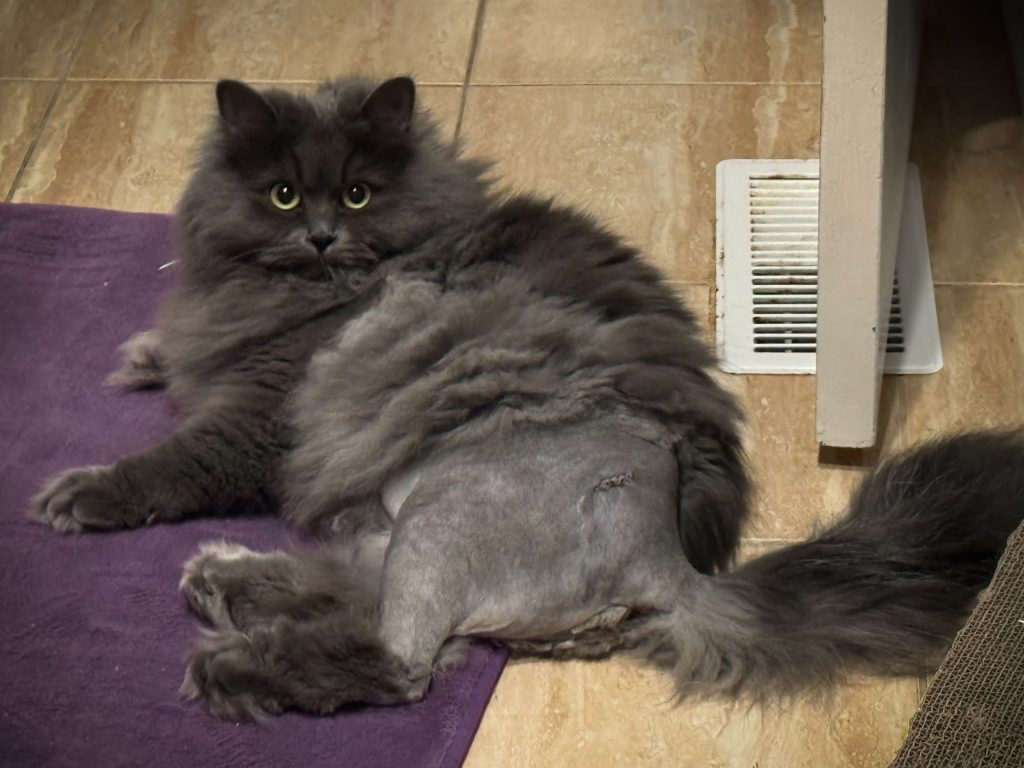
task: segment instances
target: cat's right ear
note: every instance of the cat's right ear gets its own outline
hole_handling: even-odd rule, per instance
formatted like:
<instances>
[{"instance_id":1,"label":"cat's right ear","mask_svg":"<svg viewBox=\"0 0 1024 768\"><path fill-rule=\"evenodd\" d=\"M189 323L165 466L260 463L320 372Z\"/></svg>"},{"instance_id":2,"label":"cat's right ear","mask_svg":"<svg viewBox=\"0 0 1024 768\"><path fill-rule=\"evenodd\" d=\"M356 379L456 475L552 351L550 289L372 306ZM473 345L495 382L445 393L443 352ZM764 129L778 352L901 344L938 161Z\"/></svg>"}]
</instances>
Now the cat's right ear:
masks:
<instances>
[{"instance_id":1,"label":"cat's right ear","mask_svg":"<svg viewBox=\"0 0 1024 768\"><path fill-rule=\"evenodd\" d=\"M275 125L277 117L272 107L259 92L237 80L222 80L217 83L216 92L219 112L224 123L237 133L244 136L268 131Z\"/></svg>"},{"instance_id":2,"label":"cat's right ear","mask_svg":"<svg viewBox=\"0 0 1024 768\"><path fill-rule=\"evenodd\" d=\"M400 133L408 130L412 116L415 99L415 85L410 77L397 77L386 81L380 85L366 98L361 107L361 113L375 130L388 133Z\"/></svg>"}]
</instances>

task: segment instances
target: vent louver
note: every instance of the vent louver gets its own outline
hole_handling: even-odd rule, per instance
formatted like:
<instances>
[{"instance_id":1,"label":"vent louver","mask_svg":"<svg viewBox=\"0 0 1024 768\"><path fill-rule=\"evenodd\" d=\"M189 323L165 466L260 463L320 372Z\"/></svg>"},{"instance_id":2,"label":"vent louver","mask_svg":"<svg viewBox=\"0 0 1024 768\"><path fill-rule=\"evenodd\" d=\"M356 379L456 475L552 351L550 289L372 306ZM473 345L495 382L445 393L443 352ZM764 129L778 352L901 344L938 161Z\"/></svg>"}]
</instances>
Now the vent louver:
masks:
<instances>
[{"instance_id":1,"label":"vent louver","mask_svg":"<svg viewBox=\"0 0 1024 768\"><path fill-rule=\"evenodd\" d=\"M718 168L718 326L719 354L724 370L736 372L813 372L816 351L818 284L818 184L817 161L724 161ZM890 312L886 351L886 371L929 373L942 367L927 251L922 220L902 234ZM907 334L901 286L909 277L918 283L909 294L922 305L914 315L916 334ZM922 217L919 191L916 187L918 216ZM913 205L907 207L907 214L914 214Z\"/></svg>"}]
</instances>

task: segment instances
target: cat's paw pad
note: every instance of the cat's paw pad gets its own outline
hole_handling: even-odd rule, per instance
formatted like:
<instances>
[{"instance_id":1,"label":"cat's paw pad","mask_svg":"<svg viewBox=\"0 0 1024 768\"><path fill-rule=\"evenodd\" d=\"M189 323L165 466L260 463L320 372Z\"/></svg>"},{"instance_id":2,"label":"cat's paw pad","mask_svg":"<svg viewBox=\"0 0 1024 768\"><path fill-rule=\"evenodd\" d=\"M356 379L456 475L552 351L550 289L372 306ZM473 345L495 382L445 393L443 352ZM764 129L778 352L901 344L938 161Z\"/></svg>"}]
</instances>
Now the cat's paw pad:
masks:
<instances>
[{"instance_id":1,"label":"cat's paw pad","mask_svg":"<svg viewBox=\"0 0 1024 768\"><path fill-rule=\"evenodd\" d=\"M213 632L206 632L193 648L188 667L180 692L188 698L201 701L210 712L220 717L235 721L261 719L270 714L277 714L283 709L270 690L268 682L260 669L259 658L261 643L258 637L231 630Z\"/></svg>"},{"instance_id":2,"label":"cat's paw pad","mask_svg":"<svg viewBox=\"0 0 1024 768\"><path fill-rule=\"evenodd\" d=\"M107 384L131 390L145 389L164 386L166 382L166 371L159 350L158 338L155 331L145 331L132 336L119 348L122 356L122 366L107 378Z\"/></svg>"},{"instance_id":3,"label":"cat's paw pad","mask_svg":"<svg viewBox=\"0 0 1024 768\"><path fill-rule=\"evenodd\" d=\"M195 612L211 621L217 627L232 628L236 625L231 616L225 593L224 579L231 563L257 556L254 552L243 546L224 542L209 542L200 546L199 552L184 564L179 588Z\"/></svg>"},{"instance_id":4,"label":"cat's paw pad","mask_svg":"<svg viewBox=\"0 0 1024 768\"><path fill-rule=\"evenodd\" d=\"M110 477L109 467L87 467L67 471L50 481L31 502L29 512L30 518L62 532L79 532L86 529L107 530L137 525L140 521L134 521L131 509L125 502L117 486Z\"/></svg>"}]
</instances>

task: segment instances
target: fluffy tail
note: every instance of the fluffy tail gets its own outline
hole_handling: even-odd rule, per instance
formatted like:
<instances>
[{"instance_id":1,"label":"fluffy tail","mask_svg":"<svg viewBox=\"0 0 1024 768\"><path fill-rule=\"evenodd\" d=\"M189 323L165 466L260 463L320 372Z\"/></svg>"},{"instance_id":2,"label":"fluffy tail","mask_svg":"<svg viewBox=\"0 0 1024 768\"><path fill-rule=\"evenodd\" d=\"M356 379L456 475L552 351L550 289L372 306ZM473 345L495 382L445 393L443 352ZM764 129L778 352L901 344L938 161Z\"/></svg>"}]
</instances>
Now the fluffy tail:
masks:
<instances>
[{"instance_id":1,"label":"fluffy tail","mask_svg":"<svg viewBox=\"0 0 1024 768\"><path fill-rule=\"evenodd\" d=\"M934 669L955 633L963 624L979 591L988 584L1008 537L1024 519L1024 433L978 433L931 443L881 466L858 490L845 517L812 539L768 554L720 577L700 577L697 589L687 593L685 606L653 653L653 660L674 669L682 693L777 695L832 681L847 670L896 675L920 674Z\"/></svg>"}]
</instances>

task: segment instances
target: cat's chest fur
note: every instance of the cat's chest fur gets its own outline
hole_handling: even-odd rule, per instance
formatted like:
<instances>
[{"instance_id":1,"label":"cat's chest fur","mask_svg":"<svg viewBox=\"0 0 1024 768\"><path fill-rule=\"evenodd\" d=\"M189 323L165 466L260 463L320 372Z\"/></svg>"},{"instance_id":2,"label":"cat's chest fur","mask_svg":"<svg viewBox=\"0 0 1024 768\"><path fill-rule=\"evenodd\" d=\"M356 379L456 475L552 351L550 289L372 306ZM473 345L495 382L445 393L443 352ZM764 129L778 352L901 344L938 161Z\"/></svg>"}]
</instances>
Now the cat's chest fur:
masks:
<instances>
[{"instance_id":1,"label":"cat's chest fur","mask_svg":"<svg viewBox=\"0 0 1024 768\"><path fill-rule=\"evenodd\" d=\"M595 314L567 299L540 294L522 272L510 270L490 281L456 289L411 273L388 276L374 305L353 319L313 355L289 405L296 445L287 463L286 479L293 517L318 517L349 501L377 494L400 469L435 446L484 441L524 423L556 424L590 417L610 405L614 383L601 358L602 323Z\"/></svg>"},{"instance_id":2,"label":"cat's chest fur","mask_svg":"<svg viewBox=\"0 0 1024 768\"><path fill-rule=\"evenodd\" d=\"M213 406L226 397L243 397L276 410L301 379L306 363L317 348L327 342L355 311L359 292L349 285L312 284L301 281L281 281L269 284L256 281L233 280L204 293L186 289L172 293L162 305L158 329L172 397L185 414Z\"/></svg>"}]
</instances>

